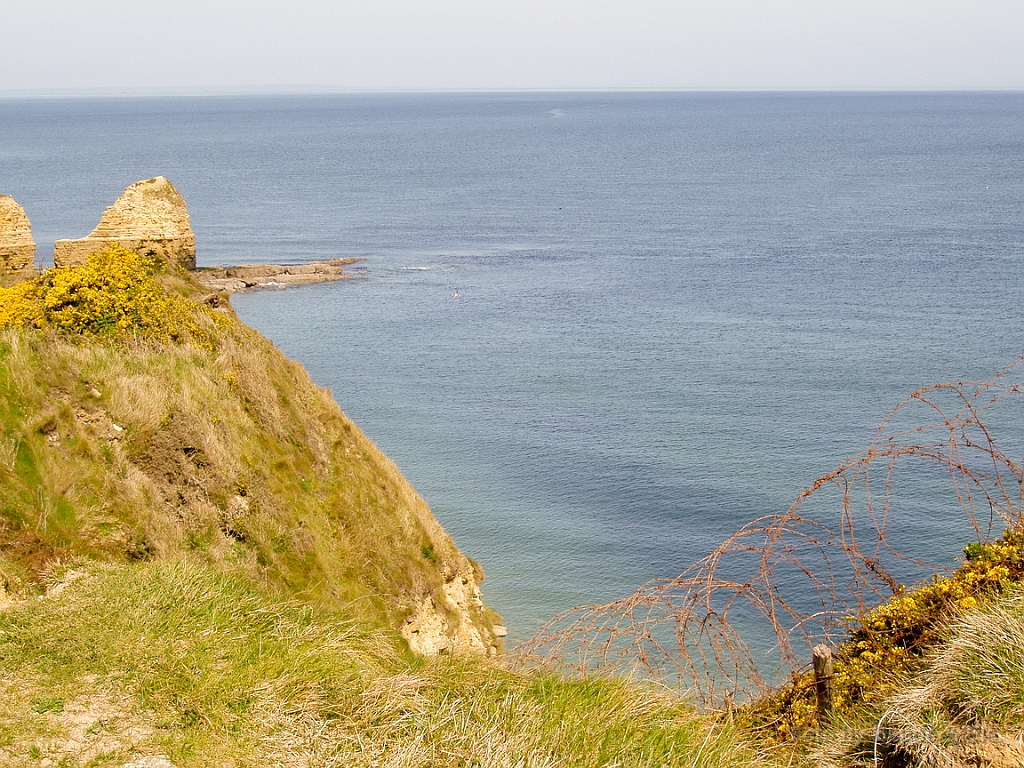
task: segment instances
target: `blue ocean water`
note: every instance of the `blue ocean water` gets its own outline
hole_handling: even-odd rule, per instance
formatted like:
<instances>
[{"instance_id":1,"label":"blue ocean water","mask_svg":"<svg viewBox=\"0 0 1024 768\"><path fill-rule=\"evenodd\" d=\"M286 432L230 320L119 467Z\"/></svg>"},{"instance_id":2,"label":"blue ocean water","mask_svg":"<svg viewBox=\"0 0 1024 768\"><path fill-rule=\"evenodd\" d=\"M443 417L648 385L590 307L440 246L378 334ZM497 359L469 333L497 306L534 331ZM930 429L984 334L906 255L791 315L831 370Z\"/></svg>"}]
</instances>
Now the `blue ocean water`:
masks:
<instances>
[{"instance_id":1,"label":"blue ocean water","mask_svg":"<svg viewBox=\"0 0 1024 768\"><path fill-rule=\"evenodd\" d=\"M127 184L159 173L171 179L188 200L202 265L359 256L356 281L234 296L239 314L303 364L411 480L462 549L485 566L485 597L520 639L565 607L620 598L651 578L676 575L742 524L765 513L784 511L802 487L866 445L887 410L917 387L943 380L985 379L1023 353L1024 94L771 94L545 93L89 100L0 100L0 189L27 208L42 255L50 255L54 238L84 236ZM949 563L970 534L946 500L925 496L899 510L891 531L900 547Z\"/></svg>"}]
</instances>

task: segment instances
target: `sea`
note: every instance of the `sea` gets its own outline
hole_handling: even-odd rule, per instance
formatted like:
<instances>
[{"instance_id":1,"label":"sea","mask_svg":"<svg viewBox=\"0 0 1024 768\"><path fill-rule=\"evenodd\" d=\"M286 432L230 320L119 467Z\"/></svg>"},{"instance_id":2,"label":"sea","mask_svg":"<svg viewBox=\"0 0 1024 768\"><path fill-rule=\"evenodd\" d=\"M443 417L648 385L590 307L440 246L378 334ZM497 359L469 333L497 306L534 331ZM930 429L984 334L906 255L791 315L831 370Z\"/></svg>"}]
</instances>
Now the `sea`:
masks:
<instances>
[{"instance_id":1,"label":"sea","mask_svg":"<svg viewBox=\"0 0 1024 768\"><path fill-rule=\"evenodd\" d=\"M650 580L678 575L746 522L787 509L801 489L868 444L889 410L917 388L941 381L985 380L1024 353L1024 93L767 93L546 92L0 99L0 190L25 206L43 263L51 259L54 239L85 236L127 185L159 174L168 177L187 199L201 266L356 257L348 281L234 295L238 315L304 366L419 490L460 548L484 566L484 600L503 616L513 641L529 638L546 620L569 608L623 598ZM927 493L891 511L895 543L939 564L952 564L971 534L956 503ZM840 510L823 505L815 514L836 521ZM1024 432L1019 423L1006 433L1013 446Z\"/></svg>"}]
</instances>

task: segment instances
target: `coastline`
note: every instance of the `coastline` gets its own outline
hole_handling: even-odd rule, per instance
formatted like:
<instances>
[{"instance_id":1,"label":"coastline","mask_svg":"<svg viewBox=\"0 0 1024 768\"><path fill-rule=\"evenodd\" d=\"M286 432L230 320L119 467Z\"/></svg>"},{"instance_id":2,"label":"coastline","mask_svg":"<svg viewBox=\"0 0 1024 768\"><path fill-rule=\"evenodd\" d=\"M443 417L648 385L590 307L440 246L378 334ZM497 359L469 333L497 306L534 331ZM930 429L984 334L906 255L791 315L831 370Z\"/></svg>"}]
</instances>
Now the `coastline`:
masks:
<instances>
[{"instance_id":1,"label":"coastline","mask_svg":"<svg viewBox=\"0 0 1024 768\"><path fill-rule=\"evenodd\" d=\"M350 257L290 265L268 264L242 264L234 266L198 267L192 273L203 287L230 295L234 293L265 288L280 288L349 279L355 276L344 272L344 267L366 259L359 257Z\"/></svg>"}]
</instances>

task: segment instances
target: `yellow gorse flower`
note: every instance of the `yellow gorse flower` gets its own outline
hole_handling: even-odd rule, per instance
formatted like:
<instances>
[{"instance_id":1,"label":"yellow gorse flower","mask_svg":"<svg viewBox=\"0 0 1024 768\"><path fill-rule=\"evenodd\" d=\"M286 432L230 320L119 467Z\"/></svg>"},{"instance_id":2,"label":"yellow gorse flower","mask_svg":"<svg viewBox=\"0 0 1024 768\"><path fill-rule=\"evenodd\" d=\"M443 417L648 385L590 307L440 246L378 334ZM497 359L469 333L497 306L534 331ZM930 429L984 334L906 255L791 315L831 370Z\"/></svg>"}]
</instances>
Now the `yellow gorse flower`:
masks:
<instances>
[{"instance_id":1,"label":"yellow gorse flower","mask_svg":"<svg viewBox=\"0 0 1024 768\"><path fill-rule=\"evenodd\" d=\"M833 705L840 709L857 703L884 700L900 674L910 672L921 665L924 653L939 638L944 620L958 611L972 610L987 600L1003 595L1024 580L1024 527L1005 531L1001 538L984 544L974 543L965 548L966 560L951 574L934 576L930 581L910 591L900 593L859 618L848 617L851 633L848 641L837 647L833 678ZM813 673L808 671L751 710L753 724L768 723L767 741L781 742L813 725L816 720Z\"/></svg>"},{"instance_id":2,"label":"yellow gorse flower","mask_svg":"<svg viewBox=\"0 0 1024 768\"><path fill-rule=\"evenodd\" d=\"M110 340L144 339L162 342L187 343L210 346L213 340L209 329L223 326L230 321L206 307L181 296L168 295L155 278L166 266L162 261L143 257L118 245L113 245L89 256L84 266L54 268L33 280L0 290L0 327L46 327L71 335Z\"/></svg>"},{"instance_id":3,"label":"yellow gorse flower","mask_svg":"<svg viewBox=\"0 0 1024 768\"><path fill-rule=\"evenodd\" d=\"M38 302L38 288L35 281L20 283L8 288L0 288L0 328L13 327L25 325L37 325L41 322L42 312Z\"/></svg>"}]
</instances>

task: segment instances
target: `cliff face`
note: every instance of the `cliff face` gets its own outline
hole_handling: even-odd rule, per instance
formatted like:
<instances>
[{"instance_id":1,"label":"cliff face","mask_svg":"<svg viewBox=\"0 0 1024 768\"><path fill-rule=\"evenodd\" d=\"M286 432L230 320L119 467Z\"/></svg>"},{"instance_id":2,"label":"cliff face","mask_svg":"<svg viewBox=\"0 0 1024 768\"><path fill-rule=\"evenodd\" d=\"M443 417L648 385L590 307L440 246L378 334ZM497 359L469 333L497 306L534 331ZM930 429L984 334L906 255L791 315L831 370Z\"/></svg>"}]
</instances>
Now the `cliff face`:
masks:
<instances>
[{"instance_id":1,"label":"cliff face","mask_svg":"<svg viewBox=\"0 0 1024 768\"><path fill-rule=\"evenodd\" d=\"M480 600L481 570L456 547L424 502L397 469L342 412L327 391L316 388L300 365L287 360L270 342L237 320L226 302L213 309L193 301L197 320L207 331L193 336L195 342L159 343L137 333L121 338L13 327L0 331L0 585L6 563L22 574L22 580L42 585L54 567L80 559L123 562L196 558L286 598L352 616L364 626L403 635L412 651L429 656L443 652L498 653L498 618ZM168 296L200 298L205 293L190 274L165 270L152 278ZM76 291L68 280L96 280L97 268L70 271L59 284L68 301L82 301L105 289L101 280ZM162 303L152 302L138 311L164 311ZM110 302L97 301L96 312L109 312ZM88 321L84 304L74 314ZM40 281L39 291L57 289Z\"/></svg>"},{"instance_id":2,"label":"cliff face","mask_svg":"<svg viewBox=\"0 0 1024 768\"><path fill-rule=\"evenodd\" d=\"M77 556L107 560L168 559L194 553L301 600L353 612L368 625L396 630L414 652L427 656L447 652L498 653L500 628L480 597L481 569L460 552L397 468L346 418L328 394L314 387L301 367L286 360L269 342L237 321L227 303L214 298L212 308L196 302L206 291L190 273L144 267L135 255L154 256L194 271L195 241L184 199L168 180L160 176L130 185L87 238L56 242L56 267L89 266L86 270L66 270L58 281L37 280L32 293L11 293L0 337L0 504L0 558L24 570L29 580L44 581L50 568ZM24 211L11 198L0 198L0 251L12 269L31 270L34 248ZM60 290L57 315L41 310L51 290ZM286 268L305 281L321 276L308 266ZM19 325L47 325L52 334L17 329ZM340 277L341 264L326 264L333 279Z\"/></svg>"},{"instance_id":3,"label":"cliff face","mask_svg":"<svg viewBox=\"0 0 1024 768\"><path fill-rule=\"evenodd\" d=\"M185 201L175 187L165 177L160 176L130 185L113 205L105 210L97 227L86 238L58 240L55 244L55 266L76 266L83 263L88 255L115 243L143 255L158 256L187 269L194 269L196 264L196 244Z\"/></svg>"},{"instance_id":4,"label":"cliff face","mask_svg":"<svg viewBox=\"0 0 1024 768\"><path fill-rule=\"evenodd\" d=\"M23 208L11 197L0 194L0 274L28 275L33 272L36 246L31 234L31 226Z\"/></svg>"}]
</instances>

